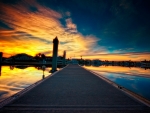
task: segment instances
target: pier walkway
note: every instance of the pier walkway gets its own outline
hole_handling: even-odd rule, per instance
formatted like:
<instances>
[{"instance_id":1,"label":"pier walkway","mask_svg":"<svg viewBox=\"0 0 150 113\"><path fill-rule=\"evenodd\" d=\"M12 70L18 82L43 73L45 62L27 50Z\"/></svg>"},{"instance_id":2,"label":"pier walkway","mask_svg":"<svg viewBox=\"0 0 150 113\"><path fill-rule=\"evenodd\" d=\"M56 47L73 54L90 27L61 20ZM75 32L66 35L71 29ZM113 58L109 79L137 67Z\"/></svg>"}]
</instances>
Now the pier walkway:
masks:
<instances>
[{"instance_id":1,"label":"pier walkway","mask_svg":"<svg viewBox=\"0 0 150 113\"><path fill-rule=\"evenodd\" d=\"M77 65L71 65L72 64L69 65L46 80L18 98L16 100L5 106L1 109L0 113L150 113L150 109L147 106L132 98L123 92L108 83L81 67Z\"/></svg>"}]
</instances>

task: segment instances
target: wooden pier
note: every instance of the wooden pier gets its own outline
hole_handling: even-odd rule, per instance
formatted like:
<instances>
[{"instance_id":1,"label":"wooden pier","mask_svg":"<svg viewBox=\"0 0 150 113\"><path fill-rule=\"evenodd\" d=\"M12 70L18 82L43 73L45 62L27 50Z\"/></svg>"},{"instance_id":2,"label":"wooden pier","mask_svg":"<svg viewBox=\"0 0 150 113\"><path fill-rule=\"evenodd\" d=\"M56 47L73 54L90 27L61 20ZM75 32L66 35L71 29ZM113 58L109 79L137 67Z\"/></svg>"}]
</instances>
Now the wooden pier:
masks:
<instances>
[{"instance_id":1,"label":"wooden pier","mask_svg":"<svg viewBox=\"0 0 150 113\"><path fill-rule=\"evenodd\" d=\"M22 93L22 95L17 97L11 102L0 109L0 113L150 113L150 107L149 107L137 100L126 94L119 89L111 85L102 79L78 65L75 65L71 64L59 71L54 74L53 75L37 85L36 87L32 88L28 91L26 93Z\"/></svg>"}]
</instances>

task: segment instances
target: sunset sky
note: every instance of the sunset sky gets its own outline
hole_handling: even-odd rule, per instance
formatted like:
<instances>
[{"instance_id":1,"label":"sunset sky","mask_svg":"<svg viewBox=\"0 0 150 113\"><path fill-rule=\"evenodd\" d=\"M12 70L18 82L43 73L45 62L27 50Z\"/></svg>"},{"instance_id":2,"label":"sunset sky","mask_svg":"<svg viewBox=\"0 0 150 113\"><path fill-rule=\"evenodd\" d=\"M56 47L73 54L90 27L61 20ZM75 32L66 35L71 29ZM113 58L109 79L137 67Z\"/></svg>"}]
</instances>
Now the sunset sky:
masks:
<instances>
[{"instance_id":1,"label":"sunset sky","mask_svg":"<svg viewBox=\"0 0 150 113\"><path fill-rule=\"evenodd\" d=\"M3 52L4 56L7 57L20 53L26 53L30 55L34 56L38 53L42 53L50 57L52 53L52 44L53 39L57 36L59 40L59 55L62 55L65 49L67 53L67 58L74 58L72 57L80 58L81 55L83 59L84 58L92 59L111 60L150 60L150 1L148 0L0 0L0 52Z\"/></svg>"}]
</instances>

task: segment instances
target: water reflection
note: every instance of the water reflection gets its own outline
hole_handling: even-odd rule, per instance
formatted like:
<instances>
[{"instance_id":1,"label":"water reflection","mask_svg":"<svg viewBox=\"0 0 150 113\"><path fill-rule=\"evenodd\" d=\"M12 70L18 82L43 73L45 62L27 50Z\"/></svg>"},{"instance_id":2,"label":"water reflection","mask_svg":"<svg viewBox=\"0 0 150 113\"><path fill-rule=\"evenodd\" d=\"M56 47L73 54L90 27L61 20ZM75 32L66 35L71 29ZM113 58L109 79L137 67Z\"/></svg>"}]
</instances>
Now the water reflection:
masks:
<instances>
[{"instance_id":1,"label":"water reflection","mask_svg":"<svg viewBox=\"0 0 150 113\"><path fill-rule=\"evenodd\" d=\"M150 69L145 70L144 68L136 67L129 67L115 66L107 66L103 65L99 67L91 66L83 66L86 67L88 69L90 69L96 71L107 72L124 74L133 75L141 76L150 77Z\"/></svg>"},{"instance_id":2,"label":"water reflection","mask_svg":"<svg viewBox=\"0 0 150 113\"><path fill-rule=\"evenodd\" d=\"M16 65L15 68L24 69L25 69L30 66L24 65Z\"/></svg>"},{"instance_id":3,"label":"water reflection","mask_svg":"<svg viewBox=\"0 0 150 113\"><path fill-rule=\"evenodd\" d=\"M15 66L14 65L10 65L10 70L13 70Z\"/></svg>"},{"instance_id":4,"label":"water reflection","mask_svg":"<svg viewBox=\"0 0 150 113\"><path fill-rule=\"evenodd\" d=\"M0 77L1 75L1 68L2 66L0 64Z\"/></svg>"},{"instance_id":5,"label":"water reflection","mask_svg":"<svg viewBox=\"0 0 150 113\"><path fill-rule=\"evenodd\" d=\"M1 68L0 85L0 101L1 101L6 98L18 92L28 86L42 79L43 79L49 75L50 75L49 70L51 70L51 67L46 67L42 68L42 66L37 67L23 66L18 66L20 65L15 66L11 65L12 66L2 66Z\"/></svg>"},{"instance_id":6,"label":"water reflection","mask_svg":"<svg viewBox=\"0 0 150 113\"><path fill-rule=\"evenodd\" d=\"M43 74L43 80L45 77L44 72L46 68L46 66L44 65L42 66Z\"/></svg>"},{"instance_id":7,"label":"water reflection","mask_svg":"<svg viewBox=\"0 0 150 113\"><path fill-rule=\"evenodd\" d=\"M125 87L125 88L138 94L149 100L150 100L150 90L146 90L149 89L150 85L150 69L146 70L142 68L132 67L133 68L114 66L102 66L98 67L88 66L84 66L84 67L93 71L114 82L120 85L121 86Z\"/></svg>"},{"instance_id":8,"label":"water reflection","mask_svg":"<svg viewBox=\"0 0 150 113\"><path fill-rule=\"evenodd\" d=\"M128 68L133 67L137 67L144 68L146 71L146 69L150 69L150 61L145 61L147 60L143 61L130 61L132 60L126 61L106 61L108 60L103 61L96 59L98 60L85 60L82 59L78 60L79 65L80 65L84 66L82 65L89 66L94 66L98 67L103 65L108 66L115 66L126 67L130 67Z\"/></svg>"}]
</instances>

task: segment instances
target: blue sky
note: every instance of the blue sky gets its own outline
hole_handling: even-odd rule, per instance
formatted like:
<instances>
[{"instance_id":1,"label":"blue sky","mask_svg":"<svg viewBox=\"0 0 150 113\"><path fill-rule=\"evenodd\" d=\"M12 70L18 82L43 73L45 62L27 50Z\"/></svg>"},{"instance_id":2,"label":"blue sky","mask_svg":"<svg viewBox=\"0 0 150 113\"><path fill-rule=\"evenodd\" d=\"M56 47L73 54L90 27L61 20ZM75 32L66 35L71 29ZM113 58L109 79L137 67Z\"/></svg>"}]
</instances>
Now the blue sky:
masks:
<instances>
[{"instance_id":1,"label":"blue sky","mask_svg":"<svg viewBox=\"0 0 150 113\"><path fill-rule=\"evenodd\" d=\"M92 34L101 39L98 43L98 44L103 46L107 46L110 52L124 50L125 52L134 51L140 51L138 52L146 51L150 51L150 35L149 31L150 27L150 19L149 10L150 12L149 2L141 0L100 0L93 2L95 1L89 0L72 0L74 1L66 2L60 1L60 3L56 2L59 4L58 9L62 7L62 9L67 9L71 12L73 21L78 27L78 31L85 35L88 35L92 33Z\"/></svg>"},{"instance_id":2,"label":"blue sky","mask_svg":"<svg viewBox=\"0 0 150 113\"><path fill-rule=\"evenodd\" d=\"M150 58L150 35L149 31L150 27L150 6L150 2L147 0L35 0L31 1L27 0L16 0L12 1L8 0L1 0L0 4L1 8L0 13L0 34L1 46L0 51L2 51L6 48L4 52L8 55L16 54L20 52L25 52L29 54L33 55L39 52L51 55L52 46L52 41L57 35L60 41L59 54L63 53L63 50L66 50L68 57L90 56L86 58L88 58L95 56L94 58L99 58L105 55L111 57L111 55L118 55L118 59L120 55L126 56L126 60L135 58L138 60L142 60ZM21 42L21 45L17 44ZM28 48L28 50L24 49Z\"/></svg>"}]
</instances>

